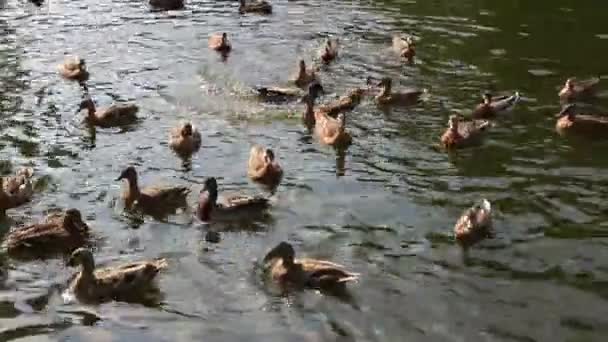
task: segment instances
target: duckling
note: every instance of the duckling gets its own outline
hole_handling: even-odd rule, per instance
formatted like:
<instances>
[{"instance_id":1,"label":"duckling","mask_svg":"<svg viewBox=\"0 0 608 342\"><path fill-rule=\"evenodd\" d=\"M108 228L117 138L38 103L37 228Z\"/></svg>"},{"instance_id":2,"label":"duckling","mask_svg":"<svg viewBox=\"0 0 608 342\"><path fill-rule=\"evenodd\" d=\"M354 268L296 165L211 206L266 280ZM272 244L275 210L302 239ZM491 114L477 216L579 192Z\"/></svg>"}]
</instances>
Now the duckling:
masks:
<instances>
[{"instance_id":1,"label":"duckling","mask_svg":"<svg viewBox=\"0 0 608 342\"><path fill-rule=\"evenodd\" d=\"M225 197L220 201L218 201L218 187L216 178L211 177L205 180L204 186L201 191L196 211L196 217L203 222L209 222L212 220L232 220L242 218L239 216L246 216L258 214L268 208L270 204L268 198L257 196L253 196L234 195Z\"/></svg>"},{"instance_id":2,"label":"duckling","mask_svg":"<svg viewBox=\"0 0 608 342\"><path fill-rule=\"evenodd\" d=\"M487 237L492 237L492 221L491 204L487 199L483 199L481 202L466 210L457 221L454 227L454 233L457 241L463 248L467 248L473 245Z\"/></svg>"},{"instance_id":3,"label":"duckling","mask_svg":"<svg viewBox=\"0 0 608 342\"><path fill-rule=\"evenodd\" d=\"M519 92L515 92L515 94L510 96L505 96L498 98L493 98L491 93L483 93L483 102L476 107L471 116L475 119L487 119L492 118L501 113L512 109L520 100L520 96Z\"/></svg>"},{"instance_id":4,"label":"duckling","mask_svg":"<svg viewBox=\"0 0 608 342\"><path fill-rule=\"evenodd\" d=\"M575 109L575 105L569 104L563 108L561 112L557 115L559 118L556 123L556 130L563 135L571 133L583 136L583 135L596 138L608 138L608 117L604 117L592 115L576 114Z\"/></svg>"},{"instance_id":5,"label":"duckling","mask_svg":"<svg viewBox=\"0 0 608 342\"><path fill-rule=\"evenodd\" d=\"M412 63L416 54L415 47L415 43L412 37L410 35L404 39L397 35L394 35L392 42L393 50L397 53L402 57L406 59L408 63Z\"/></svg>"},{"instance_id":6,"label":"duckling","mask_svg":"<svg viewBox=\"0 0 608 342\"><path fill-rule=\"evenodd\" d=\"M381 92L374 97L378 105L411 105L416 103L422 94L426 93L426 90L418 90L412 89L405 92L400 92L400 93L392 91L392 82L391 78L387 77L381 80L378 85L381 89Z\"/></svg>"},{"instance_id":7,"label":"duckling","mask_svg":"<svg viewBox=\"0 0 608 342\"><path fill-rule=\"evenodd\" d=\"M582 81L578 81L574 78L568 78L565 83L564 87L560 90L559 95L561 102L572 102L586 100L592 98L596 95L598 85L600 81L600 77L596 77L591 79Z\"/></svg>"},{"instance_id":8,"label":"duckling","mask_svg":"<svg viewBox=\"0 0 608 342\"><path fill-rule=\"evenodd\" d=\"M324 64L328 64L337 58L338 54L339 45L339 40L337 39L333 40L329 39L327 39L326 43L322 48L319 54L321 60Z\"/></svg>"},{"instance_id":9,"label":"duckling","mask_svg":"<svg viewBox=\"0 0 608 342\"><path fill-rule=\"evenodd\" d=\"M137 298L143 298L152 291L158 291L155 281L157 274L168 266L166 259L159 259L135 262L99 269L95 269L95 264L92 252L84 248L79 248L73 252L67 263L72 268L80 265L82 269L71 278L68 287L68 292L73 293L78 300L87 303L100 303L113 300L122 301L130 301Z\"/></svg>"},{"instance_id":10,"label":"duckling","mask_svg":"<svg viewBox=\"0 0 608 342\"><path fill-rule=\"evenodd\" d=\"M348 147L352 142L352 138L349 132L346 131L346 120L345 113L340 113L336 119L330 116L325 112L321 110L314 111L315 121L315 132L321 143L327 145L343 148Z\"/></svg>"},{"instance_id":11,"label":"duckling","mask_svg":"<svg viewBox=\"0 0 608 342\"><path fill-rule=\"evenodd\" d=\"M225 32L220 35L221 34L213 34L209 39L209 48L222 53L227 53L231 51L231 44L227 37L227 33Z\"/></svg>"},{"instance_id":12,"label":"duckling","mask_svg":"<svg viewBox=\"0 0 608 342\"><path fill-rule=\"evenodd\" d=\"M55 213L50 215L42 222L34 224L14 230L7 235L4 241L3 246L9 254L14 255L32 254L39 255L54 252L68 252L85 244L89 235L89 227L82 219L80 211L72 208L60 214Z\"/></svg>"},{"instance_id":13,"label":"duckling","mask_svg":"<svg viewBox=\"0 0 608 342\"><path fill-rule=\"evenodd\" d=\"M128 186L124 191L122 195L125 202L125 207L130 210L135 208L151 215L159 217L169 212L174 211L178 208L186 206L186 197L190 191L189 188L182 186L171 187L151 186L139 190L137 172L133 166L128 166L115 181L127 180Z\"/></svg>"},{"instance_id":14,"label":"duckling","mask_svg":"<svg viewBox=\"0 0 608 342\"><path fill-rule=\"evenodd\" d=\"M359 274L347 271L344 266L328 261L312 259L308 258L296 259L294 249L292 245L286 242L281 242L268 253L263 260L265 270L269 275L272 280L280 285L290 285L301 288L307 288L325 290L336 290L345 289L345 283L352 282L359 280Z\"/></svg>"},{"instance_id":15,"label":"duckling","mask_svg":"<svg viewBox=\"0 0 608 342\"><path fill-rule=\"evenodd\" d=\"M460 121L460 118L456 114L449 117L449 127L441 137L441 141L443 146L447 149L468 147L479 143L486 129L490 126L490 122L483 120L475 120L466 122Z\"/></svg>"},{"instance_id":16,"label":"duckling","mask_svg":"<svg viewBox=\"0 0 608 342\"><path fill-rule=\"evenodd\" d=\"M259 145L254 145L250 151L250 156L248 164L248 176L255 181L273 187L279 184L283 175L283 170L276 159L273 150L268 148L265 148Z\"/></svg>"},{"instance_id":17,"label":"duckling","mask_svg":"<svg viewBox=\"0 0 608 342\"><path fill-rule=\"evenodd\" d=\"M107 108L101 109L97 109L93 100L88 95L81 103L77 111L78 112L86 108L87 114L85 121L91 125L106 128L127 125L131 124L137 121L136 113L138 112L138 107L134 104L114 104Z\"/></svg>"},{"instance_id":18,"label":"duckling","mask_svg":"<svg viewBox=\"0 0 608 342\"><path fill-rule=\"evenodd\" d=\"M173 128L170 132L169 143L170 148L174 150L178 154L184 156L188 156L199 150L201 145L201 135L197 128L189 122L184 122L179 127Z\"/></svg>"},{"instance_id":19,"label":"duckling","mask_svg":"<svg viewBox=\"0 0 608 342\"><path fill-rule=\"evenodd\" d=\"M86 81L90 75L86 69L86 65L85 60L75 56L65 60L64 63L58 66L59 71L62 77L71 80L82 81Z\"/></svg>"},{"instance_id":20,"label":"duckling","mask_svg":"<svg viewBox=\"0 0 608 342\"><path fill-rule=\"evenodd\" d=\"M306 64L304 60L300 60L299 65L299 69L298 73L295 77L294 79L294 83L299 87L304 88L314 81L317 81L316 75L314 70L307 70Z\"/></svg>"},{"instance_id":21,"label":"duckling","mask_svg":"<svg viewBox=\"0 0 608 342\"><path fill-rule=\"evenodd\" d=\"M355 107L359 105L364 94L364 90L360 88L356 88L351 90L345 95L339 98L338 100L320 107L319 110L323 112L332 117L336 117L340 113L342 113L353 110Z\"/></svg>"},{"instance_id":22,"label":"duckling","mask_svg":"<svg viewBox=\"0 0 608 342\"><path fill-rule=\"evenodd\" d=\"M247 4L247 0L239 0L240 2L239 11L241 14L245 13L272 14L272 5L268 1L262 0L258 0L254 2L248 3Z\"/></svg>"}]
</instances>

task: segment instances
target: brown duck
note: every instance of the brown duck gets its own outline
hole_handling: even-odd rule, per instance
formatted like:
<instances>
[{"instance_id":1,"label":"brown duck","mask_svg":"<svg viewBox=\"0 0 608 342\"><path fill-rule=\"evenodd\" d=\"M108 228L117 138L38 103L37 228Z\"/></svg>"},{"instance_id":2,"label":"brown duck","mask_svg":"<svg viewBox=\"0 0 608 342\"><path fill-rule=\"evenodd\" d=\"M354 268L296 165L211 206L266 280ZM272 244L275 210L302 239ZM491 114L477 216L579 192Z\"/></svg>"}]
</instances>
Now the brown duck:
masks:
<instances>
[{"instance_id":1,"label":"brown duck","mask_svg":"<svg viewBox=\"0 0 608 342\"><path fill-rule=\"evenodd\" d=\"M227 53L231 51L231 44L229 40L228 41L227 33L223 32L225 33L219 34L214 34L210 36L208 44L210 49L223 53Z\"/></svg>"},{"instance_id":2,"label":"brown duck","mask_svg":"<svg viewBox=\"0 0 608 342\"><path fill-rule=\"evenodd\" d=\"M401 57L405 59L409 63L413 63L414 58L416 54L415 43L412 37L410 36L403 38L397 35L393 36L392 45L394 51Z\"/></svg>"},{"instance_id":3,"label":"brown duck","mask_svg":"<svg viewBox=\"0 0 608 342\"><path fill-rule=\"evenodd\" d=\"M50 215L42 222L11 231L6 237L3 244L9 254L14 256L25 255L34 255L39 256L45 253L67 253L85 244L89 236L89 227L82 219L80 211L76 209L68 209L63 213Z\"/></svg>"},{"instance_id":4,"label":"brown duck","mask_svg":"<svg viewBox=\"0 0 608 342\"><path fill-rule=\"evenodd\" d=\"M407 91L399 92L393 92L392 87L392 79L388 77L381 79L377 86L381 88L380 93L374 97L378 105L384 106L395 105L410 105L415 104L419 100L420 96L426 92L426 90L422 90L412 89Z\"/></svg>"},{"instance_id":5,"label":"brown duck","mask_svg":"<svg viewBox=\"0 0 608 342\"><path fill-rule=\"evenodd\" d=\"M66 59L63 64L58 66L59 72L61 75L63 77L70 80L81 81L86 81L89 76L86 66L85 60L74 56Z\"/></svg>"},{"instance_id":6,"label":"brown duck","mask_svg":"<svg viewBox=\"0 0 608 342\"><path fill-rule=\"evenodd\" d=\"M556 130L563 135L572 133L577 135L598 138L608 138L608 117L584 114L576 114L576 110L575 105L569 104L563 108L561 112L557 116L559 117L556 123Z\"/></svg>"},{"instance_id":7,"label":"brown duck","mask_svg":"<svg viewBox=\"0 0 608 342\"><path fill-rule=\"evenodd\" d=\"M267 198L259 196L253 196L237 195L227 196L219 200L218 187L217 180L213 177L206 179L203 189L201 191L196 211L197 218L203 222L234 220L245 218L259 214L269 207L270 204Z\"/></svg>"},{"instance_id":8,"label":"brown duck","mask_svg":"<svg viewBox=\"0 0 608 342\"><path fill-rule=\"evenodd\" d=\"M321 85L317 82L313 82L308 88L308 94L302 99L305 104L305 110L303 114L302 120L306 127L310 130L315 127L315 113L314 106L317 98L323 91Z\"/></svg>"},{"instance_id":9,"label":"brown duck","mask_svg":"<svg viewBox=\"0 0 608 342\"><path fill-rule=\"evenodd\" d=\"M160 217L172 212L179 208L187 206L186 197L191 190L183 186L169 187L151 186L141 189L139 189L137 172L133 166L128 166L116 180L126 180L128 184L122 195L127 209L138 209L146 213L156 217Z\"/></svg>"},{"instance_id":10,"label":"brown duck","mask_svg":"<svg viewBox=\"0 0 608 342\"><path fill-rule=\"evenodd\" d=\"M449 119L449 127L441 137L441 141L443 146L448 149L469 147L478 144L481 140L485 131L490 125L489 121L481 120L476 120L464 122L456 115L452 115Z\"/></svg>"},{"instance_id":11,"label":"brown duck","mask_svg":"<svg viewBox=\"0 0 608 342\"><path fill-rule=\"evenodd\" d=\"M300 60L298 73L296 75L293 79L293 81L298 87L306 89L306 87L314 81L318 81L314 70L308 70L306 64L304 60Z\"/></svg>"},{"instance_id":12,"label":"brown duck","mask_svg":"<svg viewBox=\"0 0 608 342\"><path fill-rule=\"evenodd\" d=\"M341 97L337 100L333 102L319 107L319 110L323 112L332 117L336 117L338 114L347 112L352 110L361 103L362 98L364 94L364 90L360 88L356 88L351 90L345 95Z\"/></svg>"},{"instance_id":13,"label":"brown duck","mask_svg":"<svg viewBox=\"0 0 608 342\"><path fill-rule=\"evenodd\" d=\"M138 111L138 107L134 104L114 104L107 108L101 109L97 109L93 100L87 96L81 103L77 111L78 113L85 108L87 111L86 122L91 125L106 128L132 124L138 120L136 114Z\"/></svg>"},{"instance_id":14,"label":"brown duck","mask_svg":"<svg viewBox=\"0 0 608 342\"><path fill-rule=\"evenodd\" d=\"M254 145L250 151L250 157L248 163L248 175L250 179L262 184L273 187L277 186L280 182L283 176L283 171L277 160L275 159L275 155L272 149L266 148L259 145Z\"/></svg>"},{"instance_id":15,"label":"brown duck","mask_svg":"<svg viewBox=\"0 0 608 342\"><path fill-rule=\"evenodd\" d=\"M328 38L325 44L321 49L321 50L319 54L321 60L324 64L328 64L337 58L338 54L339 47L339 43L338 39L334 39L334 40Z\"/></svg>"},{"instance_id":16,"label":"brown duck","mask_svg":"<svg viewBox=\"0 0 608 342\"><path fill-rule=\"evenodd\" d=\"M247 13L268 14L272 14L272 5L268 1L262 0L258 0L250 2L246 0L240 0L239 11L242 14Z\"/></svg>"},{"instance_id":17,"label":"brown duck","mask_svg":"<svg viewBox=\"0 0 608 342\"><path fill-rule=\"evenodd\" d=\"M178 154L182 156L189 156L200 149L201 145L201 135L197 128L189 122L184 122L177 127L172 129L170 132L169 143L169 147L172 149Z\"/></svg>"},{"instance_id":18,"label":"brown duck","mask_svg":"<svg viewBox=\"0 0 608 342\"><path fill-rule=\"evenodd\" d=\"M484 93L482 98L482 102L476 107L471 116L475 119L487 119L496 117L499 114L510 110L514 108L516 104L520 101L520 96L519 92L515 92L515 94L510 96L506 96L495 98L489 93Z\"/></svg>"},{"instance_id":19,"label":"brown duck","mask_svg":"<svg viewBox=\"0 0 608 342\"><path fill-rule=\"evenodd\" d=\"M33 169L28 168L21 169L13 176L0 177L0 217L5 215L6 210L17 207L29 202L34 192L32 181L33 173Z\"/></svg>"},{"instance_id":20,"label":"brown duck","mask_svg":"<svg viewBox=\"0 0 608 342\"><path fill-rule=\"evenodd\" d=\"M184 6L184 0L149 0L149 3L152 7L163 10L175 10L182 9Z\"/></svg>"},{"instance_id":21,"label":"brown duck","mask_svg":"<svg viewBox=\"0 0 608 342\"><path fill-rule=\"evenodd\" d=\"M96 269L94 259L91 251L81 247L73 252L67 264L72 267L81 266L81 271L74 275L69 282L67 293L73 294L79 301L87 303L101 303L114 300L119 301L127 301L146 300L149 293L159 291L155 279L158 273L169 265L165 259L134 262L100 269Z\"/></svg>"},{"instance_id":22,"label":"brown duck","mask_svg":"<svg viewBox=\"0 0 608 342\"><path fill-rule=\"evenodd\" d=\"M599 76L594 78L582 81L578 81L574 78L570 78L566 80L564 87L559 91L559 97L562 102L573 102L587 100L594 97L596 94L598 86L600 80Z\"/></svg>"},{"instance_id":23,"label":"brown duck","mask_svg":"<svg viewBox=\"0 0 608 342\"><path fill-rule=\"evenodd\" d=\"M341 265L328 261L306 258L296 259L294 249L292 245L286 242L281 242L268 253L263 260L265 270L273 281L280 285L290 285L299 288L306 288L326 290L333 290L344 289L346 283L359 280L359 274L348 271Z\"/></svg>"},{"instance_id":24,"label":"brown duck","mask_svg":"<svg viewBox=\"0 0 608 342\"><path fill-rule=\"evenodd\" d=\"M466 210L457 221L454 227L454 233L457 241L463 248L467 248L484 239L493 235L491 231L492 227L492 220L491 205L489 201L484 198L481 202Z\"/></svg>"}]
</instances>

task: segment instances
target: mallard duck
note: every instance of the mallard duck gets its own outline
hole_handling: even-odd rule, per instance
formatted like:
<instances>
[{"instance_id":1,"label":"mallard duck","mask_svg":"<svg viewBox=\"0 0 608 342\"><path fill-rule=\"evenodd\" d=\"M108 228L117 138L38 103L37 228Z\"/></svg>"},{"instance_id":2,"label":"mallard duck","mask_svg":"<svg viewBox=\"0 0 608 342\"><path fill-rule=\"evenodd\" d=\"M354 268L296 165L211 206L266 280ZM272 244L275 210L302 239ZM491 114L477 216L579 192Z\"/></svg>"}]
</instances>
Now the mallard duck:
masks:
<instances>
[{"instance_id":1,"label":"mallard duck","mask_svg":"<svg viewBox=\"0 0 608 342\"><path fill-rule=\"evenodd\" d=\"M276 159L273 150L255 144L250 151L250 157L248 163L248 175L252 180L270 186L275 186L279 184L283 175L283 170Z\"/></svg>"},{"instance_id":2,"label":"mallard duck","mask_svg":"<svg viewBox=\"0 0 608 342\"><path fill-rule=\"evenodd\" d=\"M219 34L214 34L210 36L209 41L209 48L210 48L216 51L224 53L227 53L231 51L231 44L227 37L227 33L223 32L225 33Z\"/></svg>"},{"instance_id":3,"label":"mallard duck","mask_svg":"<svg viewBox=\"0 0 608 342\"><path fill-rule=\"evenodd\" d=\"M286 242L281 242L268 253L263 260L265 270L273 281L280 285L289 285L297 287L325 290L334 290L343 289L346 283L359 280L359 274L348 271L341 265L327 261L307 258L296 259L294 249L292 245Z\"/></svg>"},{"instance_id":4,"label":"mallard duck","mask_svg":"<svg viewBox=\"0 0 608 342\"><path fill-rule=\"evenodd\" d=\"M392 45L395 52L401 57L405 58L409 62L407 63L412 63L414 58L416 54L415 47L415 42L411 36L406 37L405 39L397 35L393 36Z\"/></svg>"},{"instance_id":5,"label":"mallard duck","mask_svg":"<svg viewBox=\"0 0 608 342\"><path fill-rule=\"evenodd\" d=\"M151 186L141 189L139 189L137 172L133 166L128 166L115 181L126 180L128 184L122 195L125 202L125 207L130 210L135 208L141 210L145 213L156 216L161 216L178 208L186 206L186 197L190 191L189 188L182 186L171 187Z\"/></svg>"},{"instance_id":6,"label":"mallard duck","mask_svg":"<svg viewBox=\"0 0 608 342\"><path fill-rule=\"evenodd\" d=\"M306 92L299 88L293 87L258 87L254 89L256 90L260 99L268 102L279 103L300 100L305 101ZM320 83L316 82L315 83L319 93L324 93L323 88Z\"/></svg>"},{"instance_id":7,"label":"mallard duck","mask_svg":"<svg viewBox=\"0 0 608 342\"><path fill-rule=\"evenodd\" d=\"M484 131L490 126L490 122L483 120L476 120L464 122L460 120L459 116L453 114L449 119L449 127L441 137L441 141L444 147L449 149L467 147L477 144L483 136Z\"/></svg>"},{"instance_id":8,"label":"mallard duck","mask_svg":"<svg viewBox=\"0 0 608 342\"><path fill-rule=\"evenodd\" d=\"M150 7L151 6L159 9L166 10L175 10L180 9L184 7L184 1L182 0L149 0Z\"/></svg>"},{"instance_id":9,"label":"mallard duck","mask_svg":"<svg viewBox=\"0 0 608 342\"><path fill-rule=\"evenodd\" d=\"M73 294L78 300L88 303L100 303L113 300L122 301L130 301L135 299L144 298L147 293L158 290L155 279L160 270L168 267L167 261L162 259L134 262L95 270L95 264L92 252L84 248L79 248L73 252L66 265L72 267L81 266L81 271L74 275L69 282L68 292Z\"/></svg>"},{"instance_id":10,"label":"mallard duck","mask_svg":"<svg viewBox=\"0 0 608 342\"><path fill-rule=\"evenodd\" d=\"M454 227L454 234L458 243L465 248L467 248L487 237L492 237L492 221L491 204L487 199L483 199L481 202L466 210L457 221Z\"/></svg>"},{"instance_id":11,"label":"mallard duck","mask_svg":"<svg viewBox=\"0 0 608 342\"><path fill-rule=\"evenodd\" d=\"M209 222L212 220L233 220L252 215L258 214L266 209L270 204L268 199L260 196L251 196L237 195L227 196L219 200L217 180L212 177L205 180L204 186L201 191L196 211L196 215L198 219L204 222Z\"/></svg>"},{"instance_id":12,"label":"mallard duck","mask_svg":"<svg viewBox=\"0 0 608 342\"><path fill-rule=\"evenodd\" d=\"M272 14L272 5L268 1L262 0L257 0L253 2L247 2L247 0L240 0L239 12L242 14L245 13Z\"/></svg>"},{"instance_id":13,"label":"mallard duck","mask_svg":"<svg viewBox=\"0 0 608 342\"><path fill-rule=\"evenodd\" d=\"M336 101L319 107L319 111L322 111L328 115L332 117L336 117L339 113L343 113L352 110L361 103L362 98L364 94L364 90L360 88L356 88L351 90L345 95L341 97Z\"/></svg>"},{"instance_id":14,"label":"mallard duck","mask_svg":"<svg viewBox=\"0 0 608 342\"><path fill-rule=\"evenodd\" d=\"M15 176L0 177L0 217L4 216L7 209L14 208L29 202L34 192L32 181L33 169L29 168L23 168L18 171Z\"/></svg>"},{"instance_id":15,"label":"mallard duck","mask_svg":"<svg viewBox=\"0 0 608 342\"><path fill-rule=\"evenodd\" d=\"M62 76L67 79L79 81L86 81L90 75L86 69L86 65L85 60L75 56L66 59L63 64L59 65L58 69L61 75Z\"/></svg>"},{"instance_id":16,"label":"mallard duck","mask_svg":"<svg viewBox=\"0 0 608 342\"><path fill-rule=\"evenodd\" d=\"M201 145L201 135L197 128L189 122L185 122L174 128L170 131L169 144L170 148L180 155L188 156L199 150Z\"/></svg>"},{"instance_id":17,"label":"mallard duck","mask_svg":"<svg viewBox=\"0 0 608 342\"><path fill-rule=\"evenodd\" d=\"M594 115L582 114L577 114L575 110L575 105L569 104L563 108L561 112L557 116L559 117L556 123L556 130L563 135L571 133L581 135L597 138L608 138L608 117L603 117Z\"/></svg>"},{"instance_id":18,"label":"mallard duck","mask_svg":"<svg viewBox=\"0 0 608 342\"><path fill-rule=\"evenodd\" d=\"M426 93L426 90L420 90L412 89L407 91L401 92L392 92L392 78L386 77L381 80L377 86L381 87L381 92L374 97L378 105L411 105L416 103L422 94Z\"/></svg>"},{"instance_id":19,"label":"mallard duck","mask_svg":"<svg viewBox=\"0 0 608 342\"><path fill-rule=\"evenodd\" d=\"M510 96L505 96L497 98L493 98L492 94L488 93L484 93L482 98L483 102L476 107L471 116L476 119L485 119L492 118L501 113L512 109L520 100L520 96L519 92L515 92L515 94Z\"/></svg>"},{"instance_id":20,"label":"mallard duck","mask_svg":"<svg viewBox=\"0 0 608 342\"><path fill-rule=\"evenodd\" d=\"M134 104L114 104L109 107L101 109L97 109L93 100L87 96L81 103L77 111L78 113L85 108L87 111L86 122L91 125L106 128L127 125L131 124L137 121L136 113L138 112L138 107Z\"/></svg>"},{"instance_id":21,"label":"mallard duck","mask_svg":"<svg viewBox=\"0 0 608 342\"><path fill-rule=\"evenodd\" d=\"M597 87L600 81L600 77L596 77L591 79L582 81L578 81L574 78L568 78L566 81L564 87L560 91L558 95L563 102L572 102L590 99L595 96L597 91Z\"/></svg>"},{"instance_id":22,"label":"mallard duck","mask_svg":"<svg viewBox=\"0 0 608 342\"><path fill-rule=\"evenodd\" d=\"M298 87L304 88L314 81L317 81L316 75L314 70L307 70L306 64L304 60L300 60L299 65L299 70L293 81Z\"/></svg>"},{"instance_id":23,"label":"mallard duck","mask_svg":"<svg viewBox=\"0 0 608 342\"><path fill-rule=\"evenodd\" d=\"M322 62L326 64L328 64L338 57L339 42L338 39L333 40L328 38L325 44L321 49L319 56Z\"/></svg>"},{"instance_id":24,"label":"mallard duck","mask_svg":"<svg viewBox=\"0 0 608 342\"><path fill-rule=\"evenodd\" d=\"M336 119L330 116L325 112L321 110L314 111L315 119L315 132L321 143L327 145L338 147L348 147L352 142L352 138L349 132L346 131L346 120L345 113L340 113Z\"/></svg>"},{"instance_id":25,"label":"mallard duck","mask_svg":"<svg viewBox=\"0 0 608 342\"><path fill-rule=\"evenodd\" d=\"M302 120L306 127L310 130L315 126L315 117L314 108L315 102L317 98L322 92L322 88L318 82L313 82L308 88L308 95L304 96L303 101L305 104L305 110L303 114Z\"/></svg>"},{"instance_id":26,"label":"mallard duck","mask_svg":"<svg viewBox=\"0 0 608 342\"><path fill-rule=\"evenodd\" d=\"M69 252L84 245L89 235L89 227L82 219L80 211L76 209L69 209L59 214L55 213L50 215L42 222L34 224L14 230L7 235L4 241L3 245L10 254L17 255L26 253L38 255L51 252Z\"/></svg>"}]
</instances>

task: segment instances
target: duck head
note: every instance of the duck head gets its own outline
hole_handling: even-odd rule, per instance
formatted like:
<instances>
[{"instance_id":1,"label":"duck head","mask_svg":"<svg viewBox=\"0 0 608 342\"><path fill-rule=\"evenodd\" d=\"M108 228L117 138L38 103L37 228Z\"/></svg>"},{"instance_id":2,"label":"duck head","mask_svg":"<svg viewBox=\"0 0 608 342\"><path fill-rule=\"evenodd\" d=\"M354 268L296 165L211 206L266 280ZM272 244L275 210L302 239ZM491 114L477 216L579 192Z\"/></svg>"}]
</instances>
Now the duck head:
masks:
<instances>
[{"instance_id":1,"label":"duck head","mask_svg":"<svg viewBox=\"0 0 608 342\"><path fill-rule=\"evenodd\" d=\"M300 60L299 63L299 72L301 75L306 73L306 64L304 60Z\"/></svg>"},{"instance_id":2,"label":"duck head","mask_svg":"<svg viewBox=\"0 0 608 342\"><path fill-rule=\"evenodd\" d=\"M448 125L450 130L454 131L458 131L459 117L458 115L451 115L449 118Z\"/></svg>"},{"instance_id":3,"label":"duck head","mask_svg":"<svg viewBox=\"0 0 608 342\"><path fill-rule=\"evenodd\" d=\"M565 83L564 87L568 89L573 89L575 85L575 78L568 78Z\"/></svg>"},{"instance_id":4,"label":"duck head","mask_svg":"<svg viewBox=\"0 0 608 342\"><path fill-rule=\"evenodd\" d=\"M120 175L115 181L119 181L125 179L131 183L137 181L137 173L134 166L130 166L125 169L124 169Z\"/></svg>"},{"instance_id":5,"label":"duck head","mask_svg":"<svg viewBox=\"0 0 608 342\"><path fill-rule=\"evenodd\" d=\"M181 129L181 135L184 137L188 137L193 135L193 127L191 123L189 122L185 123L184 123Z\"/></svg>"},{"instance_id":6,"label":"duck head","mask_svg":"<svg viewBox=\"0 0 608 342\"><path fill-rule=\"evenodd\" d=\"M86 64L85 59L82 59L82 57L79 61L79 65L80 69L84 70L86 68Z\"/></svg>"},{"instance_id":7,"label":"duck head","mask_svg":"<svg viewBox=\"0 0 608 342\"><path fill-rule=\"evenodd\" d=\"M288 266L293 265L295 258L295 251L292 245L287 242L283 241L267 253L263 260L264 263L268 263L270 261L274 259L282 259L283 265Z\"/></svg>"},{"instance_id":8,"label":"duck head","mask_svg":"<svg viewBox=\"0 0 608 342\"><path fill-rule=\"evenodd\" d=\"M487 92L482 95L482 102L485 104L490 104L492 101L492 94L488 92Z\"/></svg>"},{"instance_id":9,"label":"duck head","mask_svg":"<svg viewBox=\"0 0 608 342\"><path fill-rule=\"evenodd\" d=\"M268 149L265 150L264 155L264 161L268 164L272 164L275 160L275 156L273 150L268 148Z\"/></svg>"},{"instance_id":10,"label":"duck head","mask_svg":"<svg viewBox=\"0 0 608 342\"><path fill-rule=\"evenodd\" d=\"M204 185L200 193L199 199L196 211L196 216L202 221L207 223L210 219L213 208L216 204L218 196L218 188L217 181L214 177L210 177L205 180Z\"/></svg>"},{"instance_id":11,"label":"duck head","mask_svg":"<svg viewBox=\"0 0 608 342\"><path fill-rule=\"evenodd\" d=\"M81 265L84 270L92 272L94 270L95 266L94 260L92 252L88 249L84 248L77 248L71 255L67 262L67 266L71 267L75 267Z\"/></svg>"},{"instance_id":12,"label":"duck head","mask_svg":"<svg viewBox=\"0 0 608 342\"><path fill-rule=\"evenodd\" d=\"M89 115L94 115L95 111L95 104L91 97L90 96L86 96L81 102L77 110L77 113L84 109L88 109Z\"/></svg>"},{"instance_id":13,"label":"duck head","mask_svg":"<svg viewBox=\"0 0 608 342\"><path fill-rule=\"evenodd\" d=\"M82 216L79 210L74 208L72 208L65 211L63 219L63 227L71 231L73 230L79 232L85 230L86 224L82 221Z\"/></svg>"}]
</instances>

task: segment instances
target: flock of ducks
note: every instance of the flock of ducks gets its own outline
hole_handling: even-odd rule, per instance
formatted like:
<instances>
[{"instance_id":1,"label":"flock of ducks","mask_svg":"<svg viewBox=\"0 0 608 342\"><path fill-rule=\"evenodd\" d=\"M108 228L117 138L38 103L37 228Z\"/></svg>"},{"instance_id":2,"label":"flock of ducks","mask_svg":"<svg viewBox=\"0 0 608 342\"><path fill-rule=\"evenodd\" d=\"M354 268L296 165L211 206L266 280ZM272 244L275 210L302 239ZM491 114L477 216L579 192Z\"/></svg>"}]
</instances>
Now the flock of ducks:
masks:
<instances>
[{"instance_id":1,"label":"flock of ducks","mask_svg":"<svg viewBox=\"0 0 608 342\"><path fill-rule=\"evenodd\" d=\"M67 265L82 268L68 281L67 292L81 301L97 303L112 300L128 300L145 297L148 292L159 290L153 281L160 271L170 265L165 259L141 261L99 269L95 267L94 257L89 247L93 234L79 211L74 208L51 214L41 222L13 229L5 236L2 246L12 258L44 258L58 253L70 255ZM353 139L347 129L347 113L355 108L365 98L372 98L378 106L409 106L417 103L426 90L413 89L402 91L394 91L391 78L384 78L377 82L368 77L366 84L351 90L337 100L316 107L316 102L325 92L316 73L319 69L309 68L303 59L290 87L267 86L254 89L260 100L277 103L301 101L304 106L302 121L322 144L346 149ZM296 288L331 289L343 289L346 283L357 280L359 276L342 266L328 261L295 257L294 247L287 242L281 242L267 253L263 260L263 267L270 279L278 284ZM155 185L140 187L136 167L130 166L122 171L116 180L127 183L122 194L126 210L139 212L161 219L188 205L187 196L192 190L185 186L164 187ZM479 144L484 133L492 125L491 121L512 108L520 101L518 92L509 96L495 97L488 93L484 94L481 102L471 113L471 120L465 120L459 115L450 115L447 129L440 138L441 144L447 151ZM559 132L608 137L608 119L597 115L577 114L576 103L595 97L599 78L580 82L569 78L558 95L564 105L555 127ZM216 178L210 177L205 180L193 214L202 222L229 219L265 210L270 204L268 197L239 195L219 197L219 188ZM66 79L81 83L86 93L77 111L87 110L86 123L103 128L127 125L137 121L138 107L134 104L116 104L99 110L88 93L86 82L90 76L84 59L72 57L59 66L59 73ZM454 225L454 235L457 242L466 249L485 238L492 236L492 211L490 202L485 199L466 210ZM251 148L248 164L248 178L275 190L283 178L283 171L272 149L257 145ZM6 215L6 210L18 207L31 200L33 193L33 170L25 167L13 176L0 178L0 215ZM189 157L201 148L201 134L191 122L184 122L169 132L169 147L182 157ZM414 63L417 48L413 37L394 36L391 49L407 63ZM318 57L323 64L333 63L339 56L339 40L329 38L320 49ZM252 2L240 0L239 13L272 14L272 5L264 0ZM208 42L209 48L227 56L233 48L226 32L211 35ZM183 0L150 0L150 5L166 9L183 8Z\"/></svg>"}]
</instances>

